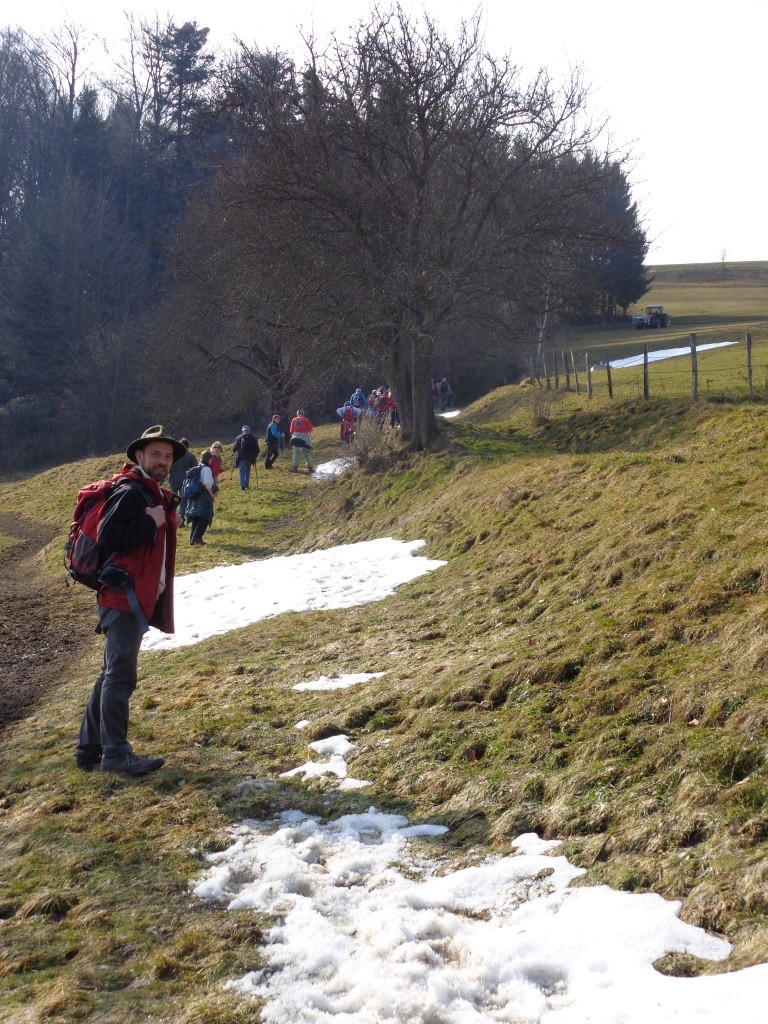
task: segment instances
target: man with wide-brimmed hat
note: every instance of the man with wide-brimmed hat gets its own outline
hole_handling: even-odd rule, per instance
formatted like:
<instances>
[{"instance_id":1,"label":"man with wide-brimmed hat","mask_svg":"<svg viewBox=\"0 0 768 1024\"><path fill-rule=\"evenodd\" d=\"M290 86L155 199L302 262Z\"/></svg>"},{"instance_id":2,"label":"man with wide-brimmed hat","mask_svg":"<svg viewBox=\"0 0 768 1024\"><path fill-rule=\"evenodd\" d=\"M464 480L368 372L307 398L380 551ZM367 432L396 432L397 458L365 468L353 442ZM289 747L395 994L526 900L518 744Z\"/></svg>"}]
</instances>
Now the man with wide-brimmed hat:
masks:
<instances>
[{"instance_id":1,"label":"man with wide-brimmed hat","mask_svg":"<svg viewBox=\"0 0 768 1024\"><path fill-rule=\"evenodd\" d=\"M163 766L162 757L138 757L128 741L129 699L136 686L138 657L143 635L151 624L166 633L173 633L173 587L177 529L181 521L176 509L178 499L171 490L161 487L173 463L185 454L185 445L171 437L161 425L152 426L127 447L129 461L115 477L115 488L106 501L97 536L108 558L100 577L101 585L97 597L99 620L97 631L105 635L104 665L92 689L82 722L76 754L77 765L85 770L100 767L101 771L140 776Z\"/></svg>"}]
</instances>

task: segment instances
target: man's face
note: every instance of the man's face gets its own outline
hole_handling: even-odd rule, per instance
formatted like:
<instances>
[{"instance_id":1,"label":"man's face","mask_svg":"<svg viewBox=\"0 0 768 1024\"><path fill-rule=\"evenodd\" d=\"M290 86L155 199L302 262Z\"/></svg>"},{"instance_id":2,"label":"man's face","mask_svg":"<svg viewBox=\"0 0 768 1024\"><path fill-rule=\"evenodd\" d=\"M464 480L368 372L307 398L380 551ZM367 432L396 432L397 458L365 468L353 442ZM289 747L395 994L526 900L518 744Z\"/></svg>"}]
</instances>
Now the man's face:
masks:
<instances>
[{"instance_id":1,"label":"man's face","mask_svg":"<svg viewBox=\"0 0 768 1024\"><path fill-rule=\"evenodd\" d=\"M165 479L173 463L173 447L169 442L153 441L136 451L135 455L138 465L152 478L159 484Z\"/></svg>"}]
</instances>

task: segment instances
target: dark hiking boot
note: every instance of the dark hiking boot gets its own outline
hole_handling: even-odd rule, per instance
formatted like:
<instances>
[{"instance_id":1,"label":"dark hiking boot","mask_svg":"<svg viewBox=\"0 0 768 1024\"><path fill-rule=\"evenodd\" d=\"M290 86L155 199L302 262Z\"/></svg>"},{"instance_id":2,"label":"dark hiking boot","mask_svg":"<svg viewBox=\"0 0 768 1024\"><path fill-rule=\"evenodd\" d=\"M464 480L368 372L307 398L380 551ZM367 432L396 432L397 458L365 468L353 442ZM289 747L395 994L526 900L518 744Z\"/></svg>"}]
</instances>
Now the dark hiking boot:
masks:
<instances>
[{"instance_id":1,"label":"dark hiking boot","mask_svg":"<svg viewBox=\"0 0 768 1024\"><path fill-rule=\"evenodd\" d=\"M116 757L102 758L101 763L101 773L120 773L133 776L141 776L158 769L163 766L165 760L161 757L141 757L132 753Z\"/></svg>"},{"instance_id":2,"label":"dark hiking boot","mask_svg":"<svg viewBox=\"0 0 768 1024\"><path fill-rule=\"evenodd\" d=\"M75 761L78 768L84 771L90 771L98 768L101 762L101 754L94 751L78 749L75 754Z\"/></svg>"}]
</instances>

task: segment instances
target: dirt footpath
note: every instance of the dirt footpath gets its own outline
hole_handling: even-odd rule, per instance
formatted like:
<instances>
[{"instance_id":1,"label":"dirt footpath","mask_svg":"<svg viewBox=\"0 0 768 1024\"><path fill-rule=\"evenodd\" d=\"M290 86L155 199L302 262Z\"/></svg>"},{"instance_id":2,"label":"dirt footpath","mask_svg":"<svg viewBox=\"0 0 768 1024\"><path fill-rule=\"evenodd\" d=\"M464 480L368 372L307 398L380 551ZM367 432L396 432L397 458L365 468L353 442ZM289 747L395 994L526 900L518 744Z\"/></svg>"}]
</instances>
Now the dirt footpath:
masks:
<instances>
[{"instance_id":1,"label":"dirt footpath","mask_svg":"<svg viewBox=\"0 0 768 1024\"><path fill-rule=\"evenodd\" d=\"M42 696L62 682L70 665L92 636L96 625L95 599L88 615L87 602L73 600L66 587L63 563L61 573L52 579L41 570L41 551L54 537L54 531L9 514L0 513L0 532L18 539L19 543L4 552L0 574L0 729L31 712Z\"/></svg>"}]
</instances>

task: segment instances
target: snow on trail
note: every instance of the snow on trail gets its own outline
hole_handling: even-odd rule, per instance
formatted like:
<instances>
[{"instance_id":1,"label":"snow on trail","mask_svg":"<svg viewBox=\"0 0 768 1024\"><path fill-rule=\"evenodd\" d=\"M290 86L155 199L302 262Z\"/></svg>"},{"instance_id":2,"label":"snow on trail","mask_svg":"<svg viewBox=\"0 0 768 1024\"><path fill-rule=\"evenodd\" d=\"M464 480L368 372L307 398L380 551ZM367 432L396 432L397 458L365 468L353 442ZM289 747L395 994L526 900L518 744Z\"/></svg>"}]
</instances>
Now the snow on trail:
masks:
<instances>
[{"instance_id":1,"label":"snow on trail","mask_svg":"<svg viewBox=\"0 0 768 1024\"><path fill-rule=\"evenodd\" d=\"M352 607L386 598L399 586L447 563L416 555L426 544L423 540L402 542L387 537L298 555L275 557L263 560L217 568L177 577L175 581L175 607L176 633L168 636L153 628L143 637L142 650L166 650L199 643L206 638L240 628L261 619L288 612Z\"/></svg>"},{"instance_id":2,"label":"snow on trail","mask_svg":"<svg viewBox=\"0 0 768 1024\"><path fill-rule=\"evenodd\" d=\"M313 473L313 477L321 479L334 477L341 474L353 465L356 460L351 457L340 457L329 462L318 465Z\"/></svg>"},{"instance_id":3,"label":"snow on trail","mask_svg":"<svg viewBox=\"0 0 768 1024\"><path fill-rule=\"evenodd\" d=\"M469 1024L752 1024L765 1018L768 964L714 977L682 979L659 975L651 965L664 954L677 951L717 961L729 955L729 944L679 920L679 905L657 895L616 892L604 886L569 888L582 871L551 852L560 844L528 835L516 839L512 855L491 857L454 870L440 841L447 829L370 809L326 822L289 809L269 823L246 820L233 829L233 845L206 858L208 866L192 884L197 897L237 910L248 908L272 918L273 925L259 951L265 965L228 984L244 997L262 998L261 1019L267 1024ZM281 612L346 607L386 598L400 584L446 564L417 556L425 542L384 539L212 570L179 578L178 633L170 638L151 630L143 645L152 651L182 646ZM329 781L336 789L357 789L373 783L349 775L357 747L349 736L339 735L309 743L310 759L284 775ZM293 687L298 692L331 690L368 683L385 673L362 672L316 679ZM279 780L249 778L232 788L236 794L281 787ZM304 717L294 725L300 732L312 723Z\"/></svg>"},{"instance_id":4,"label":"snow on trail","mask_svg":"<svg viewBox=\"0 0 768 1024\"><path fill-rule=\"evenodd\" d=\"M499 1021L521 1024L715 1024L761 1020L768 965L711 978L677 979L657 974L651 963L670 951L718 960L728 955L729 944L679 920L679 906L656 895L619 893L604 886L571 889L568 883L584 872L549 852L559 844L528 834L512 843L517 853L451 871L438 847L433 857L413 849L413 837L440 838L442 826L410 824L405 818L371 809L325 823L296 811L283 812L271 825L249 821L234 829L234 845L207 858L211 865L193 887L198 897L239 911L246 907L275 919L261 952L266 966L228 984L244 996L265 999L261 1018L268 1024L382 1024L478 1024Z\"/></svg>"}]
</instances>

